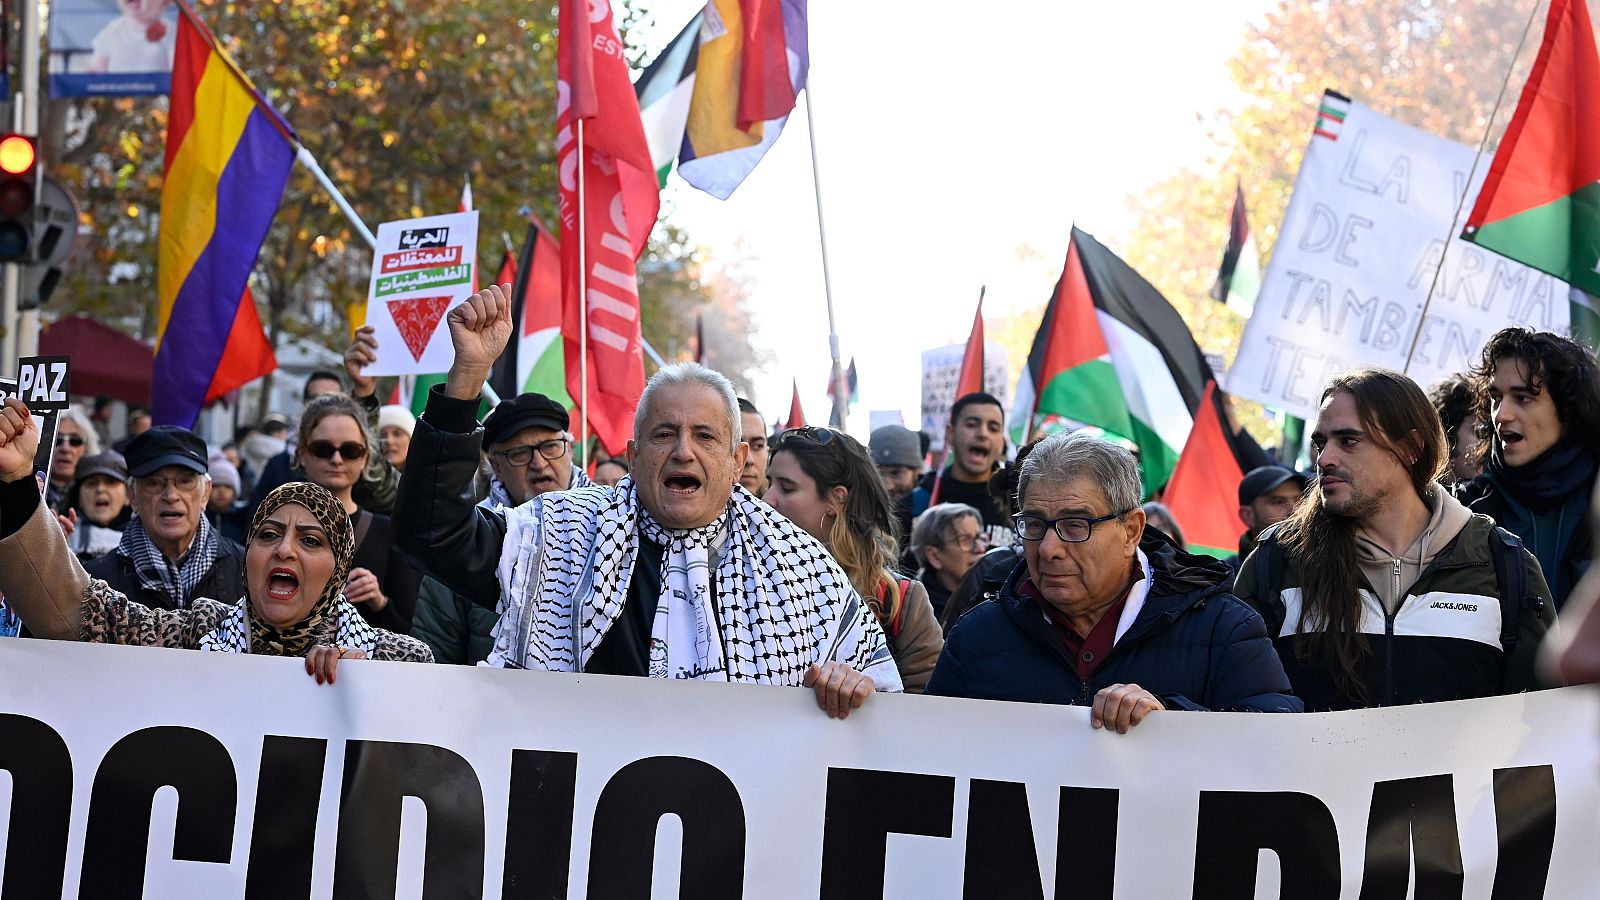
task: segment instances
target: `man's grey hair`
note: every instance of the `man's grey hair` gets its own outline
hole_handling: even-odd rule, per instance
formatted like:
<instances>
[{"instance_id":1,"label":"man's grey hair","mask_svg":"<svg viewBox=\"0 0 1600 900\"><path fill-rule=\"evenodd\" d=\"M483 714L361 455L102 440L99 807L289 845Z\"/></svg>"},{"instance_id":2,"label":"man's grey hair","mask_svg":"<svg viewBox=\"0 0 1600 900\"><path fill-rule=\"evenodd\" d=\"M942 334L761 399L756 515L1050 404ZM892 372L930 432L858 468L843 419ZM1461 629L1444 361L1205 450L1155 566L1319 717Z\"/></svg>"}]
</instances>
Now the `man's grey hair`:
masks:
<instances>
[{"instance_id":1,"label":"man's grey hair","mask_svg":"<svg viewBox=\"0 0 1600 900\"><path fill-rule=\"evenodd\" d=\"M1018 494L1019 507L1024 506L1029 487L1035 480L1063 484L1081 478L1101 486L1111 512L1122 513L1139 506L1143 491L1137 462L1132 453L1118 444L1082 431L1050 435L1035 445L1023 463L1019 473Z\"/></svg>"},{"instance_id":2,"label":"man's grey hair","mask_svg":"<svg viewBox=\"0 0 1600 900\"><path fill-rule=\"evenodd\" d=\"M919 565L926 568L927 564L925 553L928 547L938 545L948 540L952 528L961 518L970 517L976 521L981 531L983 527L982 514L974 507L961 503L941 503L930 507L917 518L910 539L911 549Z\"/></svg>"},{"instance_id":3,"label":"man's grey hair","mask_svg":"<svg viewBox=\"0 0 1600 900\"><path fill-rule=\"evenodd\" d=\"M642 440L642 433L653 394L661 387L689 385L707 386L717 392L725 407L732 437L731 446L736 446L742 439L741 417L736 391L728 378L716 371L694 362L683 362L669 365L660 369L650 378L641 395L636 410L634 426L634 437L636 441Z\"/></svg>"},{"instance_id":4,"label":"man's grey hair","mask_svg":"<svg viewBox=\"0 0 1600 900\"><path fill-rule=\"evenodd\" d=\"M77 428L79 435L85 440L84 455L87 456L101 453L100 441L91 421L78 407L69 407L59 412L58 421L71 421Z\"/></svg>"}]
</instances>

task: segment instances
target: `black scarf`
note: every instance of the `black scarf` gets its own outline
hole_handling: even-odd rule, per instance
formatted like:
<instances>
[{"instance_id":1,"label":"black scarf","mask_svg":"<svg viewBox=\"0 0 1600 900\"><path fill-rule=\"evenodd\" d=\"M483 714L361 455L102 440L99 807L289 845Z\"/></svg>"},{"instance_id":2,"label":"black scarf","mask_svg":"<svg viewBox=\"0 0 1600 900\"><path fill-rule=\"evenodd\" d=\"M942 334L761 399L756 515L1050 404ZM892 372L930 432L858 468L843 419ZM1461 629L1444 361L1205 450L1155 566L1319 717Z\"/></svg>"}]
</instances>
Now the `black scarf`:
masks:
<instances>
[{"instance_id":1,"label":"black scarf","mask_svg":"<svg viewBox=\"0 0 1600 900\"><path fill-rule=\"evenodd\" d=\"M1575 439L1565 437L1535 458L1522 466L1509 466L1504 462L1500 441L1494 440L1486 473L1519 504L1536 513L1547 511L1567 500L1576 492L1581 492L1594 478L1600 462L1585 445Z\"/></svg>"}]
</instances>

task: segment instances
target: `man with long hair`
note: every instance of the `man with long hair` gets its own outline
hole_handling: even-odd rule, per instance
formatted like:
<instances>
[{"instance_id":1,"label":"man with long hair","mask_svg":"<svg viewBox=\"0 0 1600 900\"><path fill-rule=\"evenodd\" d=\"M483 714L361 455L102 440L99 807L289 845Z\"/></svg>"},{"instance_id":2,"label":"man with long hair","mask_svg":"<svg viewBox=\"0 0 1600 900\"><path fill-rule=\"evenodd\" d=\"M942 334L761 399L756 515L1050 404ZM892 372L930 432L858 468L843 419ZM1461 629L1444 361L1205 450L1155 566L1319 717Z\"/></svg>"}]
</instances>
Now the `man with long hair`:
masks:
<instances>
[{"instance_id":1,"label":"man with long hair","mask_svg":"<svg viewBox=\"0 0 1600 900\"><path fill-rule=\"evenodd\" d=\"M1476 419L1493 427L1491 439L1478 447L1484 474L1458 487L1456 496L1473 511L1485 514L1516 535L1538 559L1559 611L1593 556L1588 510L1600 462L1600 372L1594 352L1584 345L1555 334L1513 327L1496 333L1485 346L1479 365L1472 370Z\"/></svg>"},{"instance_id":2,"label":"man with long hair","mask_svg":"<svg viewBox=\"0 0 1600 900\"><path fill-rule=\"evenodd\" d=\"M1435 482L1448 464L1442 423L1421 388L1404 375L1383 369L1361 369L1338 375L1324 390L1311 446L1317 481L1287 520L1264 533L1256 550L1242 564L1234 592L1263 614L1297 694L1315 711L1483 697L1535 687L1533 657L1554 613L1539 565L1514 536L1462 505Z\"/></svg>"}]
</instances>

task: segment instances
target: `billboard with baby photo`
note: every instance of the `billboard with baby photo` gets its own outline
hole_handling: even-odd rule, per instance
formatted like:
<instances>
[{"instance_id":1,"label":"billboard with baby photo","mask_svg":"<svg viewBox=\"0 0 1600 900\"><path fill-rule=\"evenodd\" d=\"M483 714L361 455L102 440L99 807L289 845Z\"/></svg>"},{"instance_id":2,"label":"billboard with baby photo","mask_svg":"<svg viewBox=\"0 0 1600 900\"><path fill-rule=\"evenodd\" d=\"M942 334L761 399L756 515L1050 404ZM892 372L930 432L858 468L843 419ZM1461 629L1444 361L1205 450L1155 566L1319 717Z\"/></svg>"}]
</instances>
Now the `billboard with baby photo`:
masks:
<instances>
[{"instance_id":1,"label":"billboard with baby photo","mask_svg":"<svg viewBox=\"0 0 1600 900\"><path fill-rule=\"evenodd\" d=\"M178 6L170 0L54 0L51 5L49 36L50 95L57 97L162 95L169 92L177 26Z\"/></svg>"}]
</instances>

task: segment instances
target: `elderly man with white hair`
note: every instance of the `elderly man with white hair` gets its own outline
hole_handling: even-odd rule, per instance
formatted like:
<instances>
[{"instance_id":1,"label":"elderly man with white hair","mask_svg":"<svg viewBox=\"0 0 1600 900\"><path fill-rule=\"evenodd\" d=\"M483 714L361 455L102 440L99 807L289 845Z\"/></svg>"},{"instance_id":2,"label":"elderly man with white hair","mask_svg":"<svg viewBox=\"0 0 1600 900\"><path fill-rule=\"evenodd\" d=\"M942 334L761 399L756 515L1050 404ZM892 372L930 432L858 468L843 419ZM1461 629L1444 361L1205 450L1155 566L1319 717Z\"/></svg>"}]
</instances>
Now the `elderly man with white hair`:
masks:
<instances>
[{"instance_id":1,"label":"elderly man with white hair","mask_svg":"<svg viewBox=\"0 0 1600 900\"><path fill-rule=\"evenodd\" d=\"M1109 441L1082 432L1049 436L1034 447L1020 469L1014 530L1022 545L1023 562L1013 570L997 598L975 607L950 632L927 694L1091 706L1091 725L1123 733L1158 710L1302 711L1260 615L1228 592L1229 569L1219 560L1185 553L1157 530L1146 529L1139 469L1131 452Z\"/></svg>"},{"instance_id":2,"label":"elderly man with white hair","mask_svg":"<svg viewBox=\"0 0 1600 900\"><path fill-rule=\"evenodd\" d=\"M435 577L476 602L501 611L489 664L509 667L814 687L820 707L841 719L876 691L902 688L885 636L825 547L737 485L746 456L736 395L725 377L695 364L668 365L651 379L640 399L628 453L632 474L613 487L593 486L540 494L512 509L475 507L471 487L483 434L473 419L481 387L512 334L508 286L490 286L448 314L455 357L444 385L433 389L415 432L394 516L403 548Z\"/></svg>"}]
</instances>

